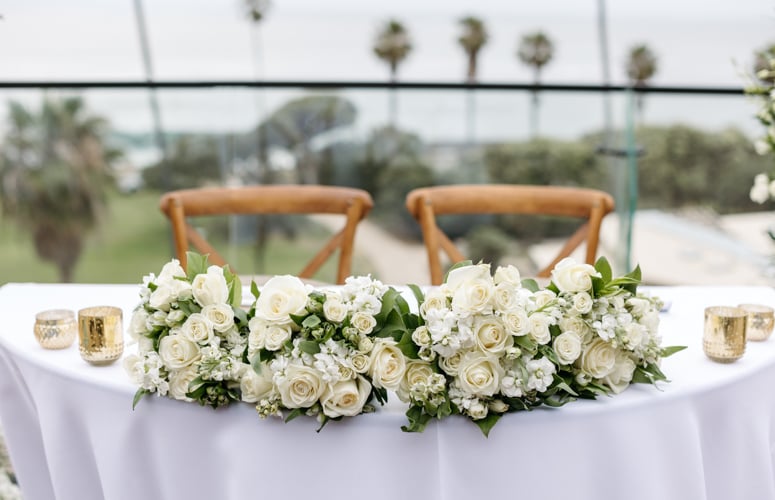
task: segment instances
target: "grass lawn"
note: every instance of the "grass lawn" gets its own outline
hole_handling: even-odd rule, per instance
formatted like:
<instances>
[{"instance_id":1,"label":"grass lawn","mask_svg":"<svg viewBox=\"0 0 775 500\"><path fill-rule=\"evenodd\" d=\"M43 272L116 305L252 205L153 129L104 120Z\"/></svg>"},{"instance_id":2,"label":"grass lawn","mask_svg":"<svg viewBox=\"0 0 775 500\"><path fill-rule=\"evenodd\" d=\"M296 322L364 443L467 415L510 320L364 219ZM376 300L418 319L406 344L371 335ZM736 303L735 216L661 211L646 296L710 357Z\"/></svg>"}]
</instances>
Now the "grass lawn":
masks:
<instances>
[{"instance_id":1,"label":"grass lawn","mask_svg":"<svg viewBox=\"0 0 775 500\"><path fill-rule=\"evenodd\" d=\"M158 208L159 193L143 191L127 195L114 193L110 196L108 212L102 225L88 236L86 244L75 271L75 281L82 283L139 283L144 275L152 272L158 273L164 263L173 256L171 233L168 222ZM253 245L245 244L232 248L212 242L240 274L297 274L306 262L326 241L319 230L300 233L292 240L278 236L271 238L267 250L265 271L256 267ZM0 284L11 282L55 282L59 281L57 269L51 262L39 261L28 233L20 230L12 221L0 219ZM319 280L332 283L335 278L336 254L315 277ZM362 274L371 272L369 264L356 256L352 274Z\"/></svg>"}]
</instances>

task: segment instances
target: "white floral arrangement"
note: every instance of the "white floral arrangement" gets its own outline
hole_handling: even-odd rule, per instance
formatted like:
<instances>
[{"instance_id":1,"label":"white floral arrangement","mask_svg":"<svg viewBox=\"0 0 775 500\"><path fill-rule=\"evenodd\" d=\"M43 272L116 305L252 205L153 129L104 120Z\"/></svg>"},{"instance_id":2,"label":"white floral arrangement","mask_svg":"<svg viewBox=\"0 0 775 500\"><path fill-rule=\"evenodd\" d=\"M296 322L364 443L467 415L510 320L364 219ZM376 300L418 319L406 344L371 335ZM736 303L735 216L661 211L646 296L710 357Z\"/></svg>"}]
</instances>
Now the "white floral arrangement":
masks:
<instances>
[{"instance_id":1,"label":"white floral arrangement","mask_svg":"<svg viewBox=\"0 0 775 500\"><path fill-rule=\"evenodd\" d=\"M218 408L239 401L254 405L261 418L276 416L289 421L301 415L316 417L321 428L328 422L375 411L374 400L383 405L391 391L408 404L406 432L422 431L431 420L458 414L473 420L486 436L504 413L531 409L542 405L559 406L576 399L619 393L633 382L655 383L667 379L659 368L660 360L683 347L661 347L658 333L660 300L636 292L641 278L639 269L615 279L604 257L593 266L565 258L553 269L549 286L541 290L534 280L522 280L517 267L498 267L492 276L489 264L460 263L449 272L444 284L424 293L418 286L408 285L419 304L415 311L399 292L370 277L348 277L343 286L317 290L293 276L274 276L260 289L253 283L250 292L256 297L249 310L241 309L241 283L228 267L208 266L207 258L190 252L186 272L175 259L164 266L159 274L144 277L140 303L133 315L128 330L138 349L124 359L125 369L138 388L133 405L150 393Z\"/></svg>"},{"instance_id":2,"label":"white floral arrangement","mask_svg":"<svg viewBox=\"0 0 775 500\"><path fill-rule=\"evenodd\" d=\"M2 428L0 428L0 500L21 500L22 497L20 489L17 483L8 452L4 442Z\"/></svg>"},{"instance_id":3,"label":"white floral arrangement","mask_svg":"<svg viewBox=\"0 0 775 500\"><path fill-rule=\"evenodd\" d=\"M242 289L239 279L226 267L208 266L206 257L189 252L187 273L176 258L164 265L158 277L153 274L144 277L140 292L141 304L134 310L128 330L130 337L136 341L137 353L125 356L124 367L131 379L138 387L134 401L135 407L143 396L151 394L218 407L240 400L239 386L251 369L247 359L248 315L240 308Z\"/></svg>"},{"instance_id":4,"label":"white floral arrangement","mask_svg":"<svg viewBox=\"0 0 775 500\"><path fill-rule=\"evenodd\" d=\"M490 265L465 263L449 271L444 284L423 294L414 286L419 304L419 315L410 314L404 323L416 326L410 335L415 349L408 349L406 376L397 395L410 404L405 431L422 431L430 420L459 413L473 420L486 436L503 414L544 405L559 406L578 398L594 398L600 394L617 394L634 382L655 383L666 378L659 368L660 359L683 348L661 348L658 330L660 303L658 299L638 294L636 288L640 280L640 269L613 280L609 263L601 258L594 267L565 258L554 268L550 285L541 291L533 280L521 280L519 270L513 266L499 267L491 277Z\"/></svg>"}]
</instances>

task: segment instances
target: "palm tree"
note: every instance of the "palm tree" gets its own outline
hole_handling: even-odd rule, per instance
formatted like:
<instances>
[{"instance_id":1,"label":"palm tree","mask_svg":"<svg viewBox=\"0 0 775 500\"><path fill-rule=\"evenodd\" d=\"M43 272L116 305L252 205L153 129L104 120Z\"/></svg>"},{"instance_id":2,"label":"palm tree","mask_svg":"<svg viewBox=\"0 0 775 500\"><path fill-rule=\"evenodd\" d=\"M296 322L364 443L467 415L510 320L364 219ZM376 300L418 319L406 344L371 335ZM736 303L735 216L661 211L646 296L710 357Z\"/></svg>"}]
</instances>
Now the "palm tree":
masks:
<instances>
[{"instance_id":1,"label":"palm tree","mask_svg":"<svg viewBox=\"0 0 775 500\"><path fill-rule=\"evenodd\" d=\"M523 36L519 45L517 54L520 60L525 64L533 68L534 76L533 83L537 86L540 82L540 77L542 69L550 62L554 54L554 48L553 43L549 37L541 31L537 31ZM538 134L538 112L539 104L538 91L534 89L533 93L531 115L531 130L534 137Z\"/></svg>"},{"instance_id":2,"label":"palm tree","mask_svg":"<svg viewBox=\"0 0 775 500\"><path fill-rule=\"evenodd\" d=\"M463 34L457 39L466 54L468 63L466 79L468 83L476 83L478 56L480 51L488 41L489 35L482 20L475 17L469 16L460 20L463 30ZM475 106L473 93L468 93L467 105L466 122L468 139L469 143L473 143L474 133L474 110Z\"/></svg>"},{"instance_id":3,"label":"palm tree","mask_svg":"<svg viewBox=\"0 0 775 500\"><path fill-rule=\"evenodd\" d=\"M0 199L4 214L12 219L24 230L31 234L36 252L40 258L57 264L62 282L72 281L74 267L80 255L86 233L97 225L104 208L108 174L108 163L120 153L106 149L103 142L106 124L103 119L89 114L80 98L67 98L60 100L45 100L39 115L12 100L9 104L9 124L0 155Z\"/></svg>"},{"instance_id":4,"label":"palm tree","mask_svg":"<svg viewBox=\"0 0 775 500\"><path fill-rule=\"evenodd\" d=\"M384 61L389 65L391 82L396 82L397 78L398 66L408 55L412 49L411 40L407 30L401 22L395 19L389 19L378 33L374 44L373 51L378 58ZM395 89L391 89L390 100L390 121L391 125L395 126L398 106Z\"/></svg>"},{"instance_id":5,"label":"palm tree","mask_svg":"<svg viewBox=\"0 0 775 500\"><path fill-rule=\"evenodd\" d=\"M631 86L635 88L642 88L647 86L649 81L656 73L658 68L656 55L652 51L647 45L642 44L631 47L626 64L626 72ZM639 117L643 112L643 94L639 91L636 95L636 107Z\"/></svg>"}]
</instances>

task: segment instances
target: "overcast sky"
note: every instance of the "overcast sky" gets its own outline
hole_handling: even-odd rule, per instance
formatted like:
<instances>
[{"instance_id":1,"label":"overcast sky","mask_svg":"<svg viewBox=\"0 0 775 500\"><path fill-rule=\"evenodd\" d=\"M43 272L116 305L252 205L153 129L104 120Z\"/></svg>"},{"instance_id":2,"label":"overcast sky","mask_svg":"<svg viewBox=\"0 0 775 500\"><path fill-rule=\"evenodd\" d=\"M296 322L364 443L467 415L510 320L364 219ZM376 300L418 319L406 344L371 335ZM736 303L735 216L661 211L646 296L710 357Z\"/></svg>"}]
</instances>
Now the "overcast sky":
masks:
<instances>
[{"instance_id":1,"label":"overcast sky","mask_svg":"<svg viewBox=\"0 0 775 500\"><path fill-rule=\"evenodd\" d=\"M530 70L518 62L515 53L520 35L541 29L555 41L555 57L542 74L544 83L602 83L597 26L597 0L391 0L275 0L260 28L261 58L253 57L251 25L245 20L239 0L144 0L156 79L245 79L259 76L267 79L384 81L389 74L386 65L375 58L370 47L381 24L392 16L402 21L411 33L414 49L399 70L400 80L460 82L465 74L465 59L457 41L460 18L470 14L484 19L492 38L481 54L479 78L482 82L528 82L533 78ZM660 58L654 85L741 86L741 70L749 68L753 51L775 41L775 3L770 0L611 0L607 1L612 81L624 84L624 60L629 47L646 42ZM132 0L0 0L0 80L142 80L144 76ZM239 89L160 93L165 124L172 129L242 130L256 122L254 97ZM406 93L401 96L402 122L438 140L464 137L464 100L460 93ZM722 127L731 124L756 127L749 107L739 99L653 97L647 108L647 119L669 123L690 117L707 126ZM557 135L570 136L600 126L599 95L553 95L543 98L543 126ZM478 94L477 130L493 138L527 132L527 94ZM89 103L119 128L149 131L151 122L145 92L90 91ZM348 93L361 110L362 131L387 119L386 98L378 93ZM266 92L263 110L271 110L288 98L288 92ZM7 91L0 95L38 101L38 93ZM614 111L621 119L621 106Z\"/></svg>"}]
</instances>

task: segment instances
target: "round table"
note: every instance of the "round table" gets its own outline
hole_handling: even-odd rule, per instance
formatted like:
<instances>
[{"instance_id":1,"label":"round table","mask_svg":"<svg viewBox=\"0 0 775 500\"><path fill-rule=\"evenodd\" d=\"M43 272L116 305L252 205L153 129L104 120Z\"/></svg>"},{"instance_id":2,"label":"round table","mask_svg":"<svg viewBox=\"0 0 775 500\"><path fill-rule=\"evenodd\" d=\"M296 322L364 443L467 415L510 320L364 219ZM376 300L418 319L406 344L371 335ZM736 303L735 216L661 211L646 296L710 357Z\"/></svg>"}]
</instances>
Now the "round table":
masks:
<instances>
[{"instance_id":1,"label":"round table","mask_svg":"<svg viewBox=\"0 0 775 500\"><path fill-rule=\"evenodd\" d=\"M146 398L132 411L133 388L119 363L98 368L81 361L76 344L62 351L43 350L32 334L35 313L46 309L112 305L122 307L126 324L138 299L135 285L65 285L9 284L0 288L0 418L25 499L211 499L279 498L462 499L478 498L671 499L775 499L775 478L772 449L775 426L775 339L749 344L744 358L728 366L709 361L700 348L704 306L748 302L775 305L775 291L762 287L665 287L652 290L673 303L670 311L662 315L663 345L688 345L688 349L665 360L662 367L672 382L653 386L634 385L619 396L504 416L486 439L470 421L457 417L430 424L424 434L403 434L404 408L396 398L375 413L328 424L320 433L313 418L300 417L287 424L277 419L261 420L248 403L217 410L159 397Z\"/></svg>"}]
</instances>

